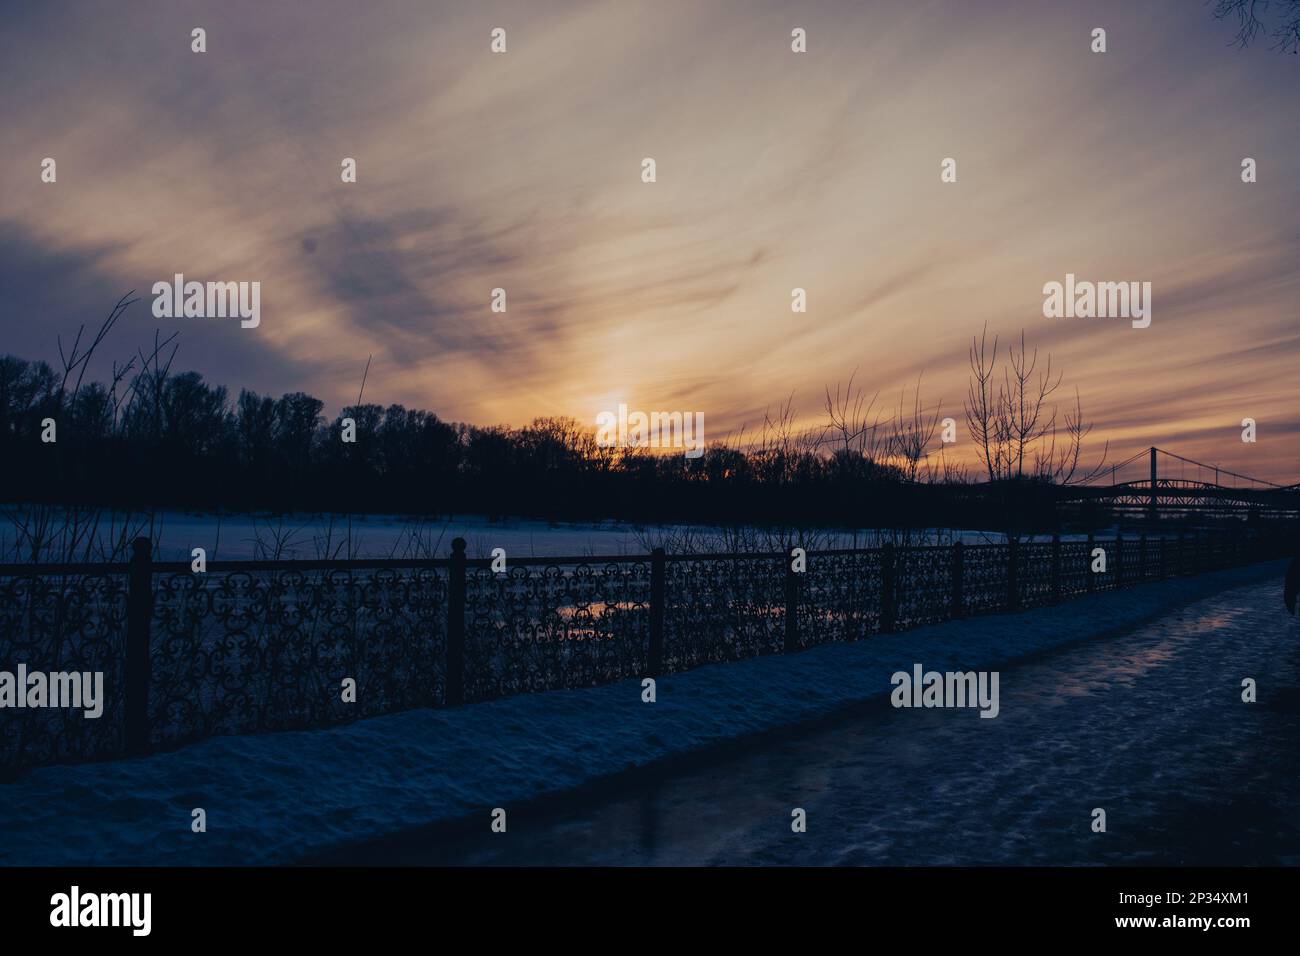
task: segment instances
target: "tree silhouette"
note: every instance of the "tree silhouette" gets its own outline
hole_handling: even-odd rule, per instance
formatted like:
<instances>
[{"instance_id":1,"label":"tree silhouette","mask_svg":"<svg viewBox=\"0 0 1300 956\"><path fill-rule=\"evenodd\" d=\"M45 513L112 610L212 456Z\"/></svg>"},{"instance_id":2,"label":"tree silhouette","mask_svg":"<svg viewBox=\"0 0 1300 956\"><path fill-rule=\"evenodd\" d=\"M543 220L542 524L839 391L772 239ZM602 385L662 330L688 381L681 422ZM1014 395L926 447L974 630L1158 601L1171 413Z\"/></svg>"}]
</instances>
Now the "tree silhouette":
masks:
<instances>
[{"instance_id":1,"label":"tree silhouette","mask_svg":"<svg viewBox=\"0 0 1300 956\"><path fill-rule=\"evenodd\" d=\"M1234 45L1244 49L1262 34L1267 33L1274 40L1273 49L1292 54L1300 53L1300 0L1216 0L1212 15L1218 20L1236 19L1238 30Z\"/></svg>"}]
</instances>

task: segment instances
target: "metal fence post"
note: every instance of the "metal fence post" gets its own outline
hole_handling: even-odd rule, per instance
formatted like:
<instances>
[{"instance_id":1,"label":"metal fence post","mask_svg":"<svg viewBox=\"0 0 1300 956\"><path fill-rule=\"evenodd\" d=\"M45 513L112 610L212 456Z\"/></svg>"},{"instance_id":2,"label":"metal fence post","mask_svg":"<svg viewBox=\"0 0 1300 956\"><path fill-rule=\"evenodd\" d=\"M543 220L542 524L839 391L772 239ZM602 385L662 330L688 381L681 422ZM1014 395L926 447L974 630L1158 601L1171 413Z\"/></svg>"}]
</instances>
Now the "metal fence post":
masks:
<instances>
[{"instance_id":1,"label":"metal fence post","mask_svg":"<svg viewBox=\"0 0 1300 956\"><path fill-rule=\"evenodd\" d=\"M1123 538L1122 533L1117 533L1114 548L1115 552L1113 560L1114 580L1114 587L1118 589L1123 586L1124 558Z\"/></svg>"},{"instance_id":2,"label":"metal fence post","mask_svg":"<svg viewBox=\"0 0 1300 956\"><path fill-rule=\"evenodd\" d=\"M128 579L127 608L127 625L124 668L124 689L125 705L124 724L126 753L131 756L145 755L150 749L149 705L151 674L150 649L150 628L154 602L153 595L151 541L146 536L134 539Z\"/></svg>"},{"instance_id":3,"label":"metal fence post","mask_svg":"<svg viewBox=\"0 0 1300 956\"><path fill-rule=\"evenodd\" d=\"M1145 533L1141 533L1139 539L1138 572L1137 580L1140 582L1147 580L1148 574L1146 547L1147 538Z\"/></svg>"},{"instance_id":4,"label":"metal fence post","mask_svg":"<svg viewBox=\"0 0 1300 956\"><path fill-rule=\"evenodd\" d=\"M464 665L465 659L466 550L466 542L462 537L453 538L449 567L447 614L446 675L446 690L445 697L447 706L459 706L464 703L465 685Z\"/></svg>"},{"instance_id":5,"label":"metal fence post","mask_svg":"<svg viewBox=\"0 0 1300 956\"><path fill-rule=\"evenodd\" d=\"M651 554L651 570L649 620L649 633L647 653L647 671L649 676L657 678L662 674L664 643L665 582L665 550L661 547L655 547Z\"/></svg>"},{"instance_id":6,"label":"metal fence post","mask_svg":"<svg viewBox=\"0 0 1300 956\"><path fill-rule=\"evenodd\" d=\"M894 583L895 567L894 545L890 542L884 544L881 550L881 586L880 629L881 633L893 633L895 626L896 609L895 604L895 587Z\"/></svg>"},{"instance_id":7,"label":"metal fence post","mask_svg":"<svg viewBox=\"0 0 1300 956\"><path fill-rule=\"evenodd\" d=\"M1013 538L1008 538L1008 563L1006 603L1008 610L1018 610L1019 600L1018 573L1017 565L1018 559L1018 548L1017 541Z\"/></svg>"},{"instance_id":8,"label":"metal fence post","mask_svg":"<svg viewBox=\"0 0 1300 956\"><path fill-rule=\"evenodd\" d=\"M1093 553L1096 547L1094 534L1090 531L1088 534L1086 544L1085 567L1087 571L1086 580L1086 590L1091 593L1095 588L1096 583L1095 579L1096 575L1092 571L1092 565L1094 560Z\"/></svg>"},{"instance_id":9,"label":"metal fence post","mask_svg":"<svg viewBox=\"0 0 1300 956\"><path fill-rule=\"evenodd\" d=\"M958 540L953 546L952 565L952 605L950 614L953 619L960 619L964 617L964 546L962 541Z\"/></svg>"},{"instance_id":10,"label":"metal fence post","mask_svg":"<svg viewBox=\"0 0 1300 956\"><path fill-rule=\"evenodd\" d=\"M1181 576L1186 573L1185 546L1184 532L1180 530L1178 534L1176 552L1176 575Z\"/></svg>"},{"instance_id":11,"label":"metal fence post","mask_svg":"<svg viewBox=\"0 0 1300 956\"><path fill-rule=\"evenodd\" d=\"M1051 563L1051 594L1050 599L1052 604L1060 604L1062 593L1062 556L1060 534L1054 534L1052 538Z\"/></svg>"},{"instance_id":12,"label":"metal fence post","mask_svg":"<svg viewBox=\"0 0 1300 956\"><path fill-rule=\"evenodd\" d=\"M794 554L794 548L787 553L785 565L785 617L784 652L790 653L799 650L798 611L799 585L800 574L793 570Z\"/></svg>"}]
</instances>

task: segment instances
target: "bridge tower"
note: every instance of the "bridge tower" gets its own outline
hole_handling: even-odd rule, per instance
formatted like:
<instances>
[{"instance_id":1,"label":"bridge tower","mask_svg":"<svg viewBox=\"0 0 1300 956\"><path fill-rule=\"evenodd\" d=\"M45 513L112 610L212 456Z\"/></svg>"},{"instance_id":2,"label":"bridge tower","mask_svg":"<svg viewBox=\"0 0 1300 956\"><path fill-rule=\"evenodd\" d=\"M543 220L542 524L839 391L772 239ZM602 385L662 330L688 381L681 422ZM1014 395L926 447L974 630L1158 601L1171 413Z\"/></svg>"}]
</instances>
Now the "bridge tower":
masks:
<instances>
[{"instance_id":1,"label":"bridge tower","mask_svg":"<svg viewBox=\"0 0 1300 956\"><path fill-rule=\"evenodd\" d=\"M1149 516L1152 523L1154 523L1157 517L1157 448L1154 446L1150 446L1150 482L1149 505Z\"/></svg>"}]
</instances>

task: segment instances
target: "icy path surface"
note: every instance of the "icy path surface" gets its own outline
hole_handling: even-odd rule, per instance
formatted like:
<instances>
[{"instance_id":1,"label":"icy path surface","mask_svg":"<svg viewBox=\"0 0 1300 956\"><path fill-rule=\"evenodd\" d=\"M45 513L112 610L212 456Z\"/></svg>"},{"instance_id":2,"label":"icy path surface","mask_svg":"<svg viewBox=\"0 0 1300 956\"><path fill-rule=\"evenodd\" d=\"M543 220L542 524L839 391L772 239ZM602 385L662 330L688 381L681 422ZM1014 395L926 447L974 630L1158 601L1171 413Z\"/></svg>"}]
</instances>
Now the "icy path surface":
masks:
<instances>
[{"instance_id":1,"label":"icy path surface","mask_svg":"<svg viewBox=\"0 0 1300 956\"><path fill-rule=\"evenodd\" d=\"M470 861L486 851L484 841L452 845L447 835L485 834L487 859L509 862L916 862L1154 860L1185 852L1193 859L1256 861L1294 857L1295 724L1298 640L1279 598L1283 561L1090 595L1056 607L956 621L804 651L705 667L659 680L657 704L642 703L640 681L522 696L459 708L408 711L323 730L215 738L140 759L36 769L0 787L0 864L269 864L335 855L336 862ZM890 674L919 662L928 670L983 669L1055 650L1058 656L1002 674L1000 717L980 720L973 711L893 711L877 702L891 690ZM550 797L578 810L574 788L640 773L636 799L595 808L572 824L538 818L536 799ZM737 760L736 741L793 726L798 737ZM672 772L670 761L712 752L708 774ZM795 838L787 825L793 805L809 810L809 833ZM1090 810L1105 807L1111 832L1095 837L1087 831ZM487 833L493 807L511 811L507 836ZM1239 703L1240 679L1259 680L1260 703ZM206 810L207 833L191 833L192 809ZM1233 587L1239 589L1186 612L1188 604ZM838 729L809 731L809 722L834 719ZM1159 618L1151 630L1126 633Z\"/></svg>"},{"instance_id":2,"label":"icy path surface","mask_svg":"<svg viewBox=\"0 0 1300 956\"><path fill-rule=\"evenodd\" d=\"M569 809L515 815L506 834L416 841L355 854L357 861L474 864L1047 864L1300 864L1300 629L1277 610L1277 588L1272 581L1203 600L1117 638L1089 643L1001 673L1001 715L981 720L973 710L896 710L890 707L698 770L639 783L628 794ZM1240 681L1249 676L1258 682L1258 703L1242 702ZM807 810L807 833L790 832L792 807ZM1107 833L1091 832L1091 810L1106 809Z\"/></svg>"}]
</instances>

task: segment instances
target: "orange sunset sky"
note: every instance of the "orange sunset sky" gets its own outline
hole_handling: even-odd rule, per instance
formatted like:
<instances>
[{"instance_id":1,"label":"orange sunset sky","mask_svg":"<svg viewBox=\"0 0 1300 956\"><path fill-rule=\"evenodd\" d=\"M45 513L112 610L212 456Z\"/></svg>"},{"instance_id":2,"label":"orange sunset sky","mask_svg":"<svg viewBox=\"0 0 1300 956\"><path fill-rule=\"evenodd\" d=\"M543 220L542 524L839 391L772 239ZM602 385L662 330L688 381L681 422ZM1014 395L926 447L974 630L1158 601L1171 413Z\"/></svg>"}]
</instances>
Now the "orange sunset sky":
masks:
<instances>
[{"instance_id":1,"label":"orange sunset sky","mask_svg":"<svg viewBox=\"0 0 1300 956\"><path fill-rule=\"evenodd\" d=\"M59 4L9 3L0 48L5 122L0 130L0 353L55 360L55 336L98 321L128 288L142 297L117 328L104 356L126 358L158 330L181 332L178 366L237 390L313 392L332 414L355 397L367 356L374 355L365 398L427 408L452 421L522 424L537 415L569 415L587 423L616 406L704 412L709 439L754 424L791 394L805 424L820 418L823 389L853 374L888 405L923 372L923 395L960 421L969 341L983 326L1048 350L1116 460L1151 444L1276 481L1300 481L1300 269L1300 58L1231 44L1235 30L1199 2L684 2L317 2L87 2L66 18ZM261 282L261 326L242 330L237 320L154 319L149 288L178 272L188 279ZM1152 326L1137 331L1126 320L1044 319L1042 286L1069 273L1088 280L1152 282ZM1240 420L1258 420L1258 444L1240 442ZM40 182L42 158L57 158L58 183ZM191 53L190 30L206 28L208 53ZM1241 182L1242 157L1258 160L1258 183ZM808 53L790 52L792 28L807 29ZM489 52L489 32L507 29L507 53ZM357 159L358 182L340 182L342 158ZM793 287L807 289L808 313L790 311ZM1092 28L1107 29L1107 53L1090 52ZM940 183L943 158L957 159L958 182ZM494 287L508 290L506 314L488 309ZM641 182L642 158L657 160L657 183Z\"/></svg>"}]
</instances>

